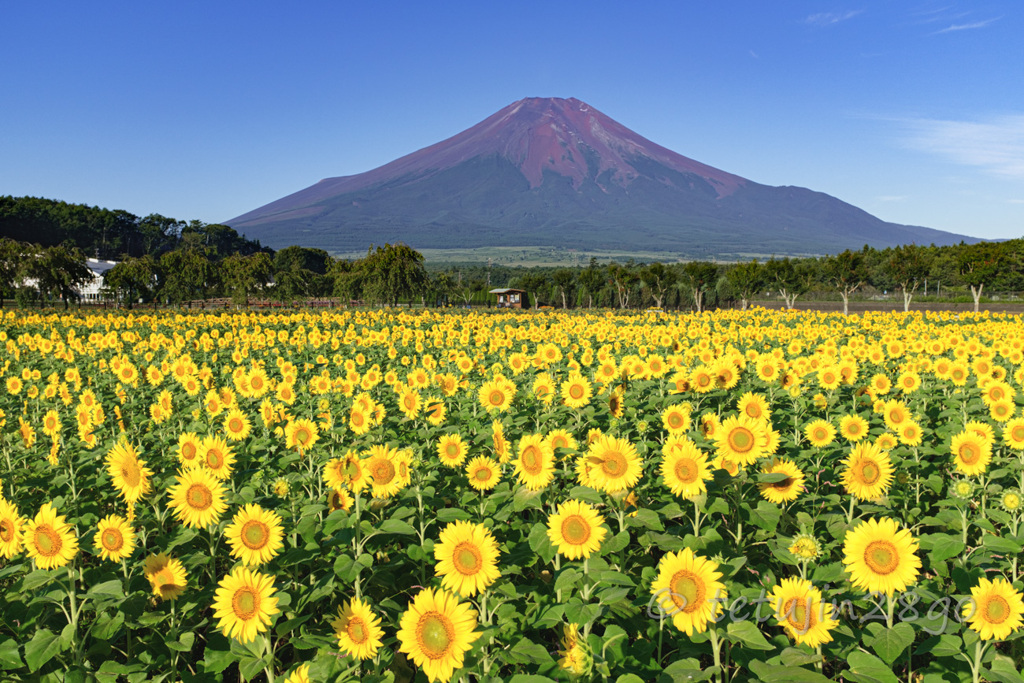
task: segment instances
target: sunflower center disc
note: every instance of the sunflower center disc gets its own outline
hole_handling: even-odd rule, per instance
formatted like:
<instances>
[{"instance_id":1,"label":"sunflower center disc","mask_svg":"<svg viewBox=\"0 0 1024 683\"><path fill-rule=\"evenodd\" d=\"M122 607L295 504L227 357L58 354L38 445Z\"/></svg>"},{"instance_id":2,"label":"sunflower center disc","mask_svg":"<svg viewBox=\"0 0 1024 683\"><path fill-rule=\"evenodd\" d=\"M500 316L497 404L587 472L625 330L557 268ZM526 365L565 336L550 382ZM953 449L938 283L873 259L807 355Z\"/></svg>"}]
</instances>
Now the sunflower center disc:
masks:
<instances>
[{"instance_id":1,"label":"sunflower center disc","mask_svg":"<svg viewBox=\"0 0 1024 683\"><path fill-rule=\"evenodd\" d=\"M260 602L260 596L253 589L246 587L236 591L232 599L232 609L238 619L245 621L251 619L256 615Z\"/></svg>"},{"instance_id":2,"label":"sunflower center disc","mask_svg":"<svg viewBox=\"0 0 1024 683\"><path fill-rule=\"evenodd\" d=\"M187 443L181 446L181 454L184 460L192 460L196 455L196 448L192 443Z\"/></svg>"},{"instance_id":3,"label":"sunflower center disc","mask_svg":"<svg viewBox=\"0 0 1024 683\"><path fill-rule=\"evenodd\" d=\"M224 462L222 454L217 449L211 449L207 452L206 459L208 465L211 470L216 470L221 468Z\"/></svg>"},{"instance_id":4,"label":"sunflower center disc","mask_svg":"<svg viewBox=\"0 0 1024 683\"><path fill-rule=\"evenodd\" d=\"M675 472L676 476L681 482L689 484L694 482L697 477L697 469L694 460L688 459L678 459L675 468Z\"/></svg>"},{"instance_id":5,"label":"sunflower center disc","mask_svg":"<svg viewBox=\"0 0 1024 683\"><path fill-rule=\"evenodd\" d=\"M521 462L524 470L528 473L532 475L538 474L542 468L542 464L540 454L537 448L531 445L525 449L521 457Z\"/></svg>"},{"instance_id":6,"label":"sunflower center disc","mask_svg":"<svg viewBox=\"0 0 1024 683\"><path fill-rule=\"evenodd\" d=\"M787 478L772 484L774 488L782 490L787 490L794 485L794 481L792 477L787 477Z\"/></svg>"},{"instance_id":7,"label":"sunflower center disc","mask_svg":"<svg viewBox=\"0 0 1024 683\"><path fill-rule=\"evenodd\" d=\"M141 478L141 472L138 464L134 458L127 458L122 462L121 473L123 478L130 488L139 486Z\"/></svg>"},{"instance_id":8,"label":"sunflower center disc","mask_svg":"<svg viewBox=\"0 0 1024 683\"><path fill-rule=\"evenodd\" d=\"M123 545L123 539L121 533L113 529L108 529L103 532L101 541L104 548L109 551L116 551L121 549Z\"/></svg>"},{"instance_id":9,"label":"sunflower center disc","mask_svg":"<svg viewBox=\"0 0 1024 683\"><path fill-rule=\"evenodd\" d=\"M458 457L459 453L459 449L457 445L450 443L445 447L445 453L448 458L454 459Z\"/></svg>"},{"instance_id":10,"label":"sunflower center disc","mask_svg":"<svg viewBox=\"0 0 1024 683\"><path fill-rule=\"evenodd\" d=\"M605 475L611 478L616 478L625 474L627 467L625 457L620 453L616 451L611 451L606 453L602 462L602 469Z\"/></svg>"},{"instance_id":11,"label":"sunflower center disc","mask_svg":"<svg viewBox=\"0 0 1024 683\"><path fill-rule=\"evenodd\" d=\"M671 582L671 596L676 605L684 612L689 613L693 612L700 608L705 596L705 587L702 579L688 570L681 570L674 575Z\"/></svg>"},{"instance_id":12,"label":"sunflower center disc","mask_svg":"<svg viewBox=\"0 0 1024 683\"><path fill-rule=\"evenodd\" d=\"M437 659L443 657L447 652L453 639L453 635L449 620L443 615L437 612L428 612L421 617L418 626L421 647L429 659Z\"/></svg>"},{"instance_id":13,"label":"sunflower center disc","mask_svg":"<svg viewBox=\"0 0 1024 683\"><path fill-rule=\"evenodd\" d=\"M462 542L456 547L453 556L453 562L456 568L461 574L468 575L473 575L477 573L482 565L483 559L479 549L474 545L467 542Z\"/></svg>"},{"instance_id":14,"label":"sunflower center disc","mask_svg":"<svg viewBox=\"0 0 1024 683\"><path fill-rule=\"evenodd\" d=\"M960 456L963 462L968 465L971 465L979 461L980 453L976 447L972 444L964 444L960 450Z\"/></svg>"},{"instance_id":15,"label":"sunflower center disc","mask_svg":"<svg viewBox=\"0 0 1024 683\"><path fill-rule=\"evenodd\" d=\"M590 526L585 519L578 515L572 515L563 521L561 527L562 536L572 545L581 545L587 542L591 534Z\"/></svg>"},{"instance_id":16,"label":"sunflower center disc","mask_svg":"<svg viewBox=\"0 0 1024 683\"><path fill-rule=\"evenodd\" d=\"M383 486L389 484L394 478L396 473L393 464L389 461L384 459L377 462L373 467L373 473L374 483L379 486Z\"/></svg>"},{"instance_id":17,"label":"sunflower center disc","mask_svg":"<svg viewBox=\"0 0 1024 683\"><path fill-rule=\"evenodd\" d=\"M243 425L240 419L234 417L229 424L229 430L233 433L240 433L243 429Z\"/></svg>"},{"instance_id":18,"label":"sunflower center disc","mask_svg":"<svg viewBox=\"0 0 1024 683\"><path fill-rule=\"evenodd\" d=\"M482 467L482 468L477 469L474 475L475 479L479 481L487 481L489 478L489 472L487 468Z\"/></svg>"},{"instance_id":19,"label":"sunflower center disc","mask_svg":"<svg viewBox=\"0 0 1024 683\"><path fill-rule=\"evenodd\" d=\"M985 606L984 615L986 622L997 624L1001 623L1007 619L1010 615L1010 608L1008 603L1002 596L996 595L990 597Z\"/></svg>"},{"instance_id":20,"label":"sunflower center disc","mask_svg":"<svg viewBox=\"0 0 1024 683\"><path fill-rule=\"evenodd\" d=\"M6 519L0 521L0 541L7 543L13 539L14 535L14 526L12 522Z\"/></svg>"},{"instance_id":21,"label":"sunflower center disc","mask_svg":"<svg viewBox=\"0 0 1024 683\"><path fill-rule=\"evenodd\" d=\"M872 462L866 462L861 465L861 478L864 484L868 485L872 485L876 483L880 477L881 473L880 470L876 464Z\"/></svg>"},{"instance_id":22,"label":"sunflower center disc","mask_svg":"<svg viewBox=\"0 0 1024 683\"><path fill-rule=\"evenodd\" d=\"M733 450L742 453L746 452L752 449L754 444L753 434L748 430L744 428L740 428L732 431L729 436L729 444Z\"/></svg>"},{"instance_id":23,"label":"sunflower center disc","mask_svg":"<svg viewBox=\"0 0 1024 683\"><path fill-rule=\"evenodd\" d=\"M505 398L503 392L496 390L490 393L488 398L489 402L492 406L499 406L503 404Z\"/></svg>"},{"instance_id":24,"label":"sunflower center disc","mask_svg":"<svg viewBox=\"0 0 1024 683\"><path fill-rule=\"evenodd\" d=\"M367 641L369 636L363 620L358 617L352 617L349 621L346 627L346 631L349 637L355 644L359 645Z\"/></svg>"},{"instance_id":25,"label":"sunflower center disc","mask_svg":"<svg viewBox=\"0 0 1024 683\"><path fill-rule=\"evenodd\" d=\"M569 393L572 399L582 399L585 393L584 389L580 384L575 384L570 387Z\"/></svg>"},{"instance_id":26,"label":"sunflower center disc","mask_svg":"<svg viewBox=\"0 0 1024 683\"><path fill-rule=\"evenodd\" d=\"M240 536L243 542L249 549L256 550L263 548L269 540L269 530L265 524L256 520L249 520L244 523Z\"/></svg>"},{"instance_id":27,"label":"sunflower center disc","mask_svg":"<svg viewBox=\"0 0 1024 683\"><path fill-rule=\"evenodd\" d=\"M809 597L804 599L792 598L784 605L784 616L788 623L797 631L801 633L806 633L814 624L813 610L811 608L811 600Z\"/></svg>"},{"instance_id":28,"label":"sunflower center disc","mask_svg":"<svg viewBox=\"0 0 1024 683\"><path fill-rule=\"evenodd\" d=\"M210 507L213 503L213 497L211 491L205 486L201 484L194 484L187 489L186 498L188 504L192 509L202 511Z\"/></svg>"},{"instance_id":29,"label":"sunflower center disc","mask_svg":"<svg viewBox=\"0 0 1024 683\"><path fill-rule=\"evenodd\" d=\"M879 540L869 544L865 550L864 557L864 561L873 572L877 574L889 574L897 569L899 562L899 558L897 550L893 544L887 541Z\"/></svg>"},{"instance_id":30,"label":"sunflower center disc","mask_svg":"<svg viewBox=\"0 0 1024 683\"><path fill-rule=\"evenodd\" d=\"M34 536L36 548L38 549L40 555L47 557L52 557L59 553L61 546L61 540L56 531L49 527L38 527Z\"/></svg>"}]
</instances>

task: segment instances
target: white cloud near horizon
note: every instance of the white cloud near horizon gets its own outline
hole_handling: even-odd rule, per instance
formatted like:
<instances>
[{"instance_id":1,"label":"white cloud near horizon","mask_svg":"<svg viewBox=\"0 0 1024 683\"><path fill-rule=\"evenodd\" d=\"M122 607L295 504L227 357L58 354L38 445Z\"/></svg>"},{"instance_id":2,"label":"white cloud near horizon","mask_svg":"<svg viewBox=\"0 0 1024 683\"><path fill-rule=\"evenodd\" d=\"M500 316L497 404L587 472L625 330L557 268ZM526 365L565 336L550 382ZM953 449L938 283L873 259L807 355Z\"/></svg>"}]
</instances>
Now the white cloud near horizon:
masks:
<instances>
[{"instance_id":1,"label":"white cloud near horizon","mask_svg":"<svg viewBox=\"0 0 1024 683\"><path fill-rule=\"evenodd\" d=\"M961 121L926 119L904 120L909 132L905 142L909 147L941 156L957 164L979 168L991 174L1005 178L1024 181L1024 115L1007 115L983 121Z\"/></svg>"},{"instance_id":2,"label":"white cloud near horizon","mask_svg":"<svg viewBox=\"0 0 1024 683\"><path fill-rule=\"evenodd\" d=\"M934 35L967 30L972 30L984 28L1001 19L1000 17L990 19L961 24L952 24L946 28L936 31Z\"/></svg>"},{"instance_id":3,"label":"white cloud near horizon","mask_svg":"<svg viewBox=\"0 0 1024 683\"><path fill-rule=\"evenodd\" d=\"M803 22L807 24L817 26L828 26L840 23L861 14L863 10L851 10L846 12L834 13L818 13L808 16Z\"/></svg>"}]
</instances>

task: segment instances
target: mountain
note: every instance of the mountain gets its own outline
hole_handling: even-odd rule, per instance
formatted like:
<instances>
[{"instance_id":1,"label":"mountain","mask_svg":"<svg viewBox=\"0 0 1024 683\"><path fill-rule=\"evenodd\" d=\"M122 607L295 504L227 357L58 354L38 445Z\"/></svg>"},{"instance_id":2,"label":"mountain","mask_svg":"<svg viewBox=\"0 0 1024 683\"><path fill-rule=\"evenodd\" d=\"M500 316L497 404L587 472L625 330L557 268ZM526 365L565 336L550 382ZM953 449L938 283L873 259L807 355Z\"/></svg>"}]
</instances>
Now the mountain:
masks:
<instances>
[{"instance_id":1,"label":"mountain","mask_svg":"<svg viewBox=\"0 0 1024 683\"><path fill-rule=\"evenodd\" d=\"M274 249L294 244L322 248L335 253L364 251L370 244L402 241L417 249L510 246L550 246L585 250L664 251L686 256L832 253L869 244L878 248L908 243L942 245L979 240L927 228L888 223L832 196L799 187L762 185L704 164L657 145L577 99L527 98L509 105L478 124L450 138L365 173L326 179L224 223Z\"/></svg>"}]
</instances>

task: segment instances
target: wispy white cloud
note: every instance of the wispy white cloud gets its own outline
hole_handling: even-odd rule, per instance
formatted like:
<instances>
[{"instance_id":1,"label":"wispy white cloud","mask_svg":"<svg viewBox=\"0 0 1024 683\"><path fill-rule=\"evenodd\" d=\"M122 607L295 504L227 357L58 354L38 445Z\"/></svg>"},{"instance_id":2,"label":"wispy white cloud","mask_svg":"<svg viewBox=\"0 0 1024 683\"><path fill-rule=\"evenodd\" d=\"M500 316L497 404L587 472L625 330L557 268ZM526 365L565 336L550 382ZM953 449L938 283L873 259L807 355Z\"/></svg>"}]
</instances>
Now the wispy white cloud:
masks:
<instances>
[{"instance_id":1,"label":"wispy white cloud","mask_svg":"<svg viewBox=\"0 0 1024 683\"><path fill-rule=\"evenodd\" d=\"M959 24L953 24L943 29L936 31L934 35L967 30L972 30L984 28L1000 20L1003 17L997 17L989 19Z\"/></svg>"},{"instance_id":2,"label":"wispy white cloud","mask_svg":"<svg viewBox=\"0 0 1024 683\"><path fill-rule=\"evenodd\" d=\"M1006 178L1024 180L1024 115L1007 115L983 121L962 121L927 119L903 120L908 132L904 142L910 147L940 156L960 165L980 168L994 175Z\"/></svg>"},{"instance_id":3,"label":"wispy white cloud","mask_svg":"<svg viewBox=\"0 0 1024 683\"><path fill-rule=\"evenodd\" d=\"M1010 199L1009 198L1008 203L1013 204L1019 204L1024 205L1024 199Z\"/></svg>"},{"instance_id":4,"label":"wispy white cloud","mask_svg":"<svg viewBox=\"0 0 1024 683\"><path fill-rule=\"evenodd\" d=\"M862 10L850 10L850 11L835 13L818 13L808 16L804 21L804 23L815 26L828 26L840 23L848 20L862 13Z\"/></svg>"}]
</instances>

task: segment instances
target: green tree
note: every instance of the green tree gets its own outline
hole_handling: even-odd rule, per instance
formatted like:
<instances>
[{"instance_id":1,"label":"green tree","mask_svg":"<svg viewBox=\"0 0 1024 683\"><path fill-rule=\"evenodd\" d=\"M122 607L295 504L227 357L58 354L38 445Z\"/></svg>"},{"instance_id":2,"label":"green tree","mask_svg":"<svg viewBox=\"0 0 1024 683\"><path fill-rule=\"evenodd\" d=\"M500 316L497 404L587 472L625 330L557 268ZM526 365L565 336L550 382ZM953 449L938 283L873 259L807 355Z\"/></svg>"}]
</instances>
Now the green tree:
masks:
<instances>
[{"instance_id":1,"label":"green tree","mask_svg":"<svg viewBox=\"0 0 1024 683\"><path fill-rule=\"evenodd\" d=\"M639 276L642 288L649 293L657 308L663 308L667 293L678 282L678 274L675 269L662 263L656 262L641 268Z\"/></svg>"},{"instance_id":2,"label":"green tree","mask_svg":"<svg viewBox=\"0 0 1024 683\"><path fill-rule=\"evenodd\" d=\"M752 261L738 263L729 268L725 273L725 277L741 303L741 309L745 311L749 306L749 302L754 295L765 286L765 269L755 258Z\"/></svg>"},{"instance_id":3,"label":"green tree","mask_svg":"<svg viewBox=\"0 0 1024 683\"><path fill-rule=\"evenodd\" d=\"M562 301L563 309L567 309L569 300L574 298L573 294L576 287L576 274L574 270L567 268L561 268L554 271L551 275L552 282L560 295Z\"/></svg>"},{"instance_id":4,"label":"green tree","mask_svg":"<svg viewBox=\"0 0 1024 683\"><path fill-rule=\"evenodd\" d=\"M220 265L223 275L223 282L232 299L235 304L248 306L250 296L258 292L264 291L272 278L273 270L273 263L268 254L262 252L246 256L234 254L221 261Z\"/></svg>"},{"instance_id":5,"label":"green tree","mask_svg":"<svg viewBox=\"0 0 1024 683\"><path fill-rule=\"evenodd\" d=\"M596 259L592 257L587 268L581 271L578 275L578 283L586 293L588 300L588 308L593 308L594 297L606 285L606 279L598 265Z\"/></svg>"},{"instance_id":6,"label":"green tree","mask_svg":"<svg viewBox=\"0 0 1024 683\"><path fill-rule=\"evenodd\" d=\"M35 280L41 298L45 300L50 297L59 298L67 309L71 301L80 299L79 290L86 284L92 281L94 274L87 266L87 259L83 252L68 242L44 249L33 257L29 257L26 268L26 276Z\"/></svg>"},{"instance_id":7,"label":"green tree","mask_svg":"<svg viewBox=\"0 0 1024 683\"><path fill-rule=\"evenodd\" d=\"M614 288L619 309L624 309L628 307L633 288L639 281L639 275L636 271L633 261L629 260L626 264L620 264L613 261L606 266L608 279Z\"/></svg>"},{"instance_id":8,"label":"green tree","mask_svg":"<svg viewBox=\"0 0 1024 683\"><path fill-rule=\"evenodd\" d=\"M698 314L704 310L704 301L706 294L715 287L718 277L718 266L714 263L702 261L690 261L683 265L682 285L688 291Z\"/></svg>"},{"instance_id":9,"label":"green tree","mask_svg":"<svg viewBox=\"0 0 1024 683\"><path fill-rule=\"evenodd\" d=\"M210 258L208 250L195 245L191 246L166 253L160 257L158 271L160 278L157 296L164 300L175 303L204 299L218 286L218 270Z\"/></svg>"},{"instance_id":10,"label":"green tree","mask_svg":"<svg viewBox=\"0 0 1024 683\"><path fill-rule=\"evenodd\" d=\"M791 260L790 258L776 259L772 257L765 265L766 280L777 290L782 298L787 309L793 309L797 298L808 291L814 279L814 272L810 265L800 260Z\"/></svg>"},{"instance_id":11,"label":"green tree","mask_svg":"<svg viewBox=\"0 0 1024 683\"><path fill-rule=\"evenodd\" d=\"M21 282L27 257L31 252L26 244L5 237L0 239L0 307L2 307L6 296L13 296L13 291Z\"/></svg>"},{"instance_id":12,"label":"green tree","mask_svg":"<svg viewBox=\"0 0 1024 683\"><path fill-rule=\"evenodd\" d=\"M955 247L958 280L969 287L974 301L974 311L978 313L980 306L980 299L985 285L994 281L999 274L1010 266L1009 251L1004 244L991 242L980 242L972 245L961 244Z\"/></svg>"},{"instance_id":13,"label":"green tree","mask_svg":"<svg viewBox=\"0 0 1024 683\"><path fill-rule=\"evenodd\" d=\"M371 245L366 258L362 259L355 264L355 270L359 270L362 277L361 287L363 295L367 298L396 306L401 298L411 298L425 295L429 279L425 269L423 255L401 242L394 245L386 244L382 247Z\"/></svg>"},{"instance_id":14,"label":"green tree","mask_svg":"<svg viewBox=\"0 0 1024 683\"><path fill-rule=\"evenodd\" d=\"M927 276L933 257L931 251L927 248L912 244L901 246L888 250L882 265L882 271L885 278L900 288L903 295L904 305L904 312L908 311L914 294Z\"/></svg>"},{"instance_id":15,"label":"green tree","mask_svg":"<svg viewBox=\"0 0 1024 683\"><path fill-rule=\"evenodd\" d=\"M139 300L151 300L158 284L158 264L153 257L147 254L141 257L125 259L106 271L103 276L104 286L116 292L118 300L131 308L132 304Z\"/></svg>"},{"instance_id":16,"label":"green tree","mask_svg":"<svg viewBox=\"0 0 1024 683\"><path fill-rule=\"evenodd\" d=\"M297 298L328 296L333 288L333 282L328 273L333 260L326 251L319 249L312 249L299 246L289 246L275 253L273 261L274 297L282 301L291 301Z\"/></svg>"},{"instance_id":17,"label":"green tree","mask_svg":"<svg viewBox=\"0 0 1024 683\"><path fill-rule=\"evenodd\" d=\"M837 255L824 257L822 264L822 273L825 281L839 292L842 298L844 315L848 315L849 296L858 289L864 285L867 279L867 273L863 253L847 250Z\"/></svg>"}]
</instances>

